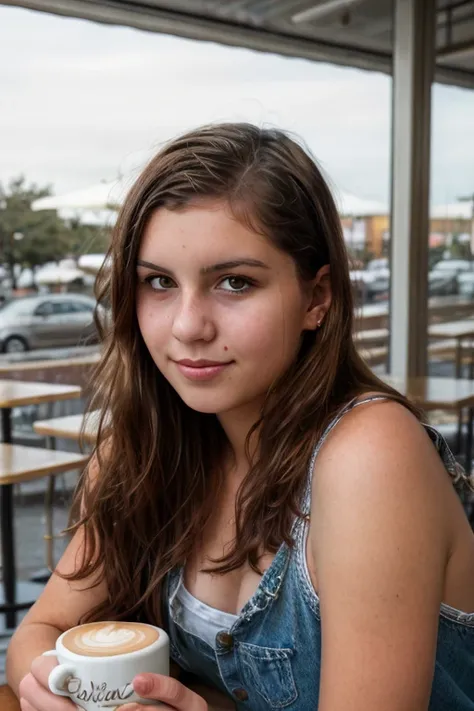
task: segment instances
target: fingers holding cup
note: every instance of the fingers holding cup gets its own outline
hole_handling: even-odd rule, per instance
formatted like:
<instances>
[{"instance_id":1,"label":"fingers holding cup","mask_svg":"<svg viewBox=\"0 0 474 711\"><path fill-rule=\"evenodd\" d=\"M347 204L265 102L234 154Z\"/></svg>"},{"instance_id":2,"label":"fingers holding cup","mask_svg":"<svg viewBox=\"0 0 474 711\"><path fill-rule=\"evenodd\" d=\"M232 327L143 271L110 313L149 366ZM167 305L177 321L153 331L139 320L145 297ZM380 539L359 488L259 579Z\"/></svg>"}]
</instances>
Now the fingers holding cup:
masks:
<instances>
[{"instance_id":1,"label":"fingers holding cup","mask_svg":"<svg viewBox=\"0 0 474 711\"><path fill-rule=\"evenodd\" d=\"M141 698L149 700L161 702L155 708L160 711L208 711L208 704L203 698L177 680L171 677L152 673L137 675L133 681L133 686L134 690ZM143 706L139 704L128 704L120 709L123 711L144 711L145 708L151 710L155 707Z\"/></svg>"},{"instance_id":2,"label":"fingers holding cup","mask_svg":"<svg viewBox=\"0 0 474 711\"><path fill-rule=\"evenodd\" d=\"M164 630L145 623L118 621L99 621L78 626L67 631L58 638L55 651L46 653L56 656L59 664L52 669L46 677L49 689L60 697L67 697L84 711L96 711L107 708L121 708L125 705L135 702L149 708L154 705L154 701L143 698L132 688L131 680L144 673L159 672L165 679L170 671L169 648L169 638Z\"/></svg>"},{"instance_id":3,"label":"fingers holding cup","mask_svg":"<svg viewBox=\"0 0 474 711\"><path fill-rule=\"evenodd\" d=\"M53 658L46 658L41 656L33 660L30 672L21 681L19 687L20 707L26 711L34 710L32 711L72 711L76 708L71 701L62 697L54 696L48 688L48 679L49 675L56 666L58 662Z\"/></svg>"}]
</instances>

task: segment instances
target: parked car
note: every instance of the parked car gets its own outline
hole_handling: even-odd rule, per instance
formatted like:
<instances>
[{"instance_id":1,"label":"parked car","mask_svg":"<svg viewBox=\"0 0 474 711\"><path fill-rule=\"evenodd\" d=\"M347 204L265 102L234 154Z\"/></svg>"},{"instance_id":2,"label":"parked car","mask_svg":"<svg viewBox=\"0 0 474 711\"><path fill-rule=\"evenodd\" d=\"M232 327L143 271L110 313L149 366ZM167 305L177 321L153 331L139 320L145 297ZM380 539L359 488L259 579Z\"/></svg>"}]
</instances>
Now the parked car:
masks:
<instances>
[{"instance_id":1,"label":"parked car","mask_svg":"<svg viewBox=\"0 0 474 711\"><path fill-rule=\"evenodd\" d=\"M456 274L457 275L464 272L473 271L473 264L470 260L460 259L445 259L438 262L434 264L432 271L439 272Z\"/></svg>"},{"instance_id":2,"label":"parked car","mask_svg":"<svg viewBox=\"0 0 474 711\"><path fill-rule=\"evenodd\" d=\"M457 279L458 283L458 293L463 296L474 297L474 271L470 272L464 272L458 275Z\"/></svg>"},{"instance_id":3,"label":"parked car","mask_svg":"<svg viewBox=\"0 0 474 711\"><path fill-rule=\"evenodd\" d=\"M453 295L458 293L458 280L455 274L447 272L445 273L441 271L431 271L428 275L429 296L446 296Z\"/></svg>"},{"instance_id":4,"label":"parked car","mask_svg":"<svg viewBox=\"0 0 474 711\"><path fill-rule=\"evenodd\" d=\"M373 268L367 271L354 271L350 273L353 285L358 302L369 302L385 301L389 298L390 272L384 265L377 269ZM428 278L428 296L446 296L458 293L458 281L466 279L466 289L470 289L467 285L469 277L474 278L474 272L462 272L458 277L454 272L447 269L429 271ZM378 261L382 262L382 260L373 260Z\"/></svg>"},{"instance_id":5,"label":"parked car","mask_svg":"<svg viewBox=\"0 0 474 711\"><path fill-rule=\"evenodd\" d=\"M373 271L361 270L350 271L350 276L355 296L357 303L367 303L382 300L386 300L389 286L389 275L385 274L382 275Z\"/></svg>"},{"instance_id":6,"label":"parked car","mask_svg":"<svg viewBox=\"0 0 474 711\"><path fill-rule=\"evenodd\" d=\"M96 303L94 299L84 295L67 293L69 294L48 294L18 298L6 303L0 311L0 351L7 353L16 353L38 348L74 346L97 340L97 334L93 318L93 314Z\"/></svg>"},{"instance_id":7,"label":"parked car","mask_svg":"<svg viewBox=\"0 0 474 711\"><path fill-rule=\"evenodd\" d=\"M390 272L389 259L385 257L370 260L366 266L366 272L376 277L376 278L389 279L390 277Z\"/></svg>"},{"instance_id":8,"label":"parked car","mask_svg":"<svg viewBox=\"0 0 474 711\"><path fill-rule=\"evenodd\" d=\"M455 294L459 293L459 286L461 277L465 274L469 274L473 272L473 262L462 259L446 259L438 262L434 265L431 274L433 274L440 278L450 278L452 283L452 289L451 294Z\"/></svg>"}]
</instances>

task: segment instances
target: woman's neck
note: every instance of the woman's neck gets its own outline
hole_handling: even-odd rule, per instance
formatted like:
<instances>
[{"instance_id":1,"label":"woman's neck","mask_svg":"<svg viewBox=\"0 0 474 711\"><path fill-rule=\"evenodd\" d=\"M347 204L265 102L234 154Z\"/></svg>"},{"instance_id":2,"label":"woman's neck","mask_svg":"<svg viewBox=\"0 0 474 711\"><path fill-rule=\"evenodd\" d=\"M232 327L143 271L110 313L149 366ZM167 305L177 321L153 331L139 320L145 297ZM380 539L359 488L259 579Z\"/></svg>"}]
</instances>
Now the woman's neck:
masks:
<instances>
[{"instance_id":1,"label":"woman's neck","mask_svg":"<svg viewBox=\"0 0 474 711\"><path fill-rule=\"evenodd\" d=\"M218 418L228 440L233 460L233 465L230 471L242 473L248 471L249 465L249 459L246 449L246 442L248 434L252 426L258 421L260 414L261 404L252 403L251 405L245 406L235 410L219 414ZM258 435L258 431L252 435L249 445L250 445L249 455L253 455L257 446Z\"/></svg>"}]
</instances>

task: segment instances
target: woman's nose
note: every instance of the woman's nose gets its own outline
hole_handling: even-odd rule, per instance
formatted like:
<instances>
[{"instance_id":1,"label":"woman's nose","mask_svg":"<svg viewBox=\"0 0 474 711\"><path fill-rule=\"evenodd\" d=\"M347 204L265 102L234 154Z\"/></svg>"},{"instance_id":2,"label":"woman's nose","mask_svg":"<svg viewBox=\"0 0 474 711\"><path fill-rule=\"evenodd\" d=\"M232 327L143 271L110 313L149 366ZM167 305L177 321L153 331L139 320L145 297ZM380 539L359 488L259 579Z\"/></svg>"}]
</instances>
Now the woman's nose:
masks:
<instances>
[{"instance_id":1,"label":"woman's nose","mask_svg":"<svg viewBox=\"0 0 474 711\"><path fill-rule=\"evenodd\" d=\"M177 340L184 342L190 342L198 340L211 341L215 336L216 331L214 322L204 300L194 296L189 296L183 295L179 301L173 321L172 334Z\"/></svg>"}]
</instances>

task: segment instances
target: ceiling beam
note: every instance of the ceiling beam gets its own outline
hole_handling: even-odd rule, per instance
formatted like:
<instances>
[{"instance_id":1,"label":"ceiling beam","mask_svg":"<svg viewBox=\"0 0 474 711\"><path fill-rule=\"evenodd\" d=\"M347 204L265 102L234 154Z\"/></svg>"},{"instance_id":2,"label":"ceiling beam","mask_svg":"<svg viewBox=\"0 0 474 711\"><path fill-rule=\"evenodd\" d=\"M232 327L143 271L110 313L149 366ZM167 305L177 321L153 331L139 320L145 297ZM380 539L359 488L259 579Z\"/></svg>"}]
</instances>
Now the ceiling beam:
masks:
<instances>
[{"instance_id":1,"label":"ceiling beam","mask_svg":"<svg viewBox=\"0 0 474 711\"><path fill-rule=\"evenodd\" d=\"M314 40L286 33L255 28L235 22L174 11L159 9L151 5L130 3L123 0L103 0L96 2L89 0L0 0L0 4L16 6L67 16L78 17L98 22L123 25L146 31L163 33L203 41L210 41L228 45L320 61L353 66L365 69L391 72L391 58L389 52L367 50L349 45Z\"/></svg>"},{"instance_id":2,"label":"ceiling beam","mask_svg":"<svg viewBox=\"0 0 474 711\"><path fill-rule=\"evenodd\" d=\"M350 11L353 6L364 1L365 0L329 0L316 4L313 2L311 6L294 14L291 19L295 23L311 22L327 16L335 12L343 12Z\"/></svg>"},{"instance_id":3,"label":"ceiling beam","mask_svg":"<svg viewBox=\"0 0 474 711\"><path fill-rule=\"evenodd\" d=\"M474 39L463 42L455 43L448 45L440 49L438 49L437 54L438 58L441 59L446 60L454 58L462 58L474 55Z\"/></svg>"},{"instance_id":4,"label":"ceiling beam","mask_svg":"<svg viewBox=\"0 0 474 711\"><path fill-rule=\"evenodd\" d=\"M136 4L120 0L101 0L97 2L90 0L0 0L0 4L25 8L70 17L76 17L102 23L133 27L140 30L168 34L203 41L210 41L222 44L288 56L392 74L392 52L367 49L351 45L311 39L277 31L251 27L243 24L174 11L166 11L144 3ZM474 89L474 72L443 66L437 67L436 82Z\"/></svg>"}]
</instances>

